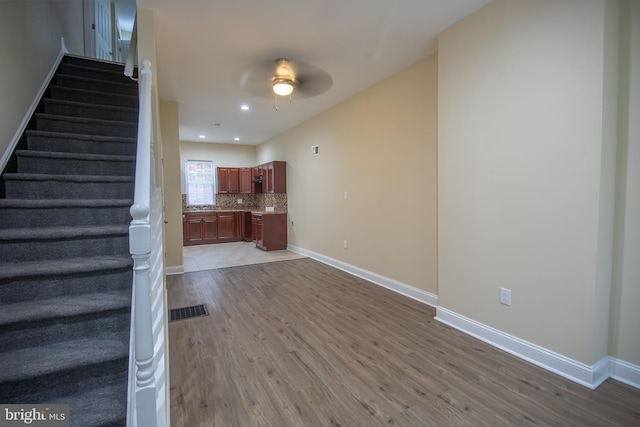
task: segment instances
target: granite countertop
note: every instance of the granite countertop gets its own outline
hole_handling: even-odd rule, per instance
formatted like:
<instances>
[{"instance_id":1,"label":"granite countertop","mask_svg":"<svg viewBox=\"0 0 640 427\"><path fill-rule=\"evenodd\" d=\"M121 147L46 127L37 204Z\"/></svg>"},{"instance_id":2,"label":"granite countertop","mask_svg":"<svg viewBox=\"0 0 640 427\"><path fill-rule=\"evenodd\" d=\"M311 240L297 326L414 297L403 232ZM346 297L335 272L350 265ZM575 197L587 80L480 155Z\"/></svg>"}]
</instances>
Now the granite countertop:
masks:
<instances>
[{"instance_id":1,"label":"granite countertop","mask_svg":"<svg viewBox=\"0 0 640 427\"><path fill-rule=\"evenodd\" d=\"M226 212L247 212L265 214L278 214L287 213L287 209L276 209L273 211L268 211L263 208L246 208L230 209L227 208L223 209L199 209L183 210L182 214L191 213L203 213Z\"/></svg>"}]
</instances>

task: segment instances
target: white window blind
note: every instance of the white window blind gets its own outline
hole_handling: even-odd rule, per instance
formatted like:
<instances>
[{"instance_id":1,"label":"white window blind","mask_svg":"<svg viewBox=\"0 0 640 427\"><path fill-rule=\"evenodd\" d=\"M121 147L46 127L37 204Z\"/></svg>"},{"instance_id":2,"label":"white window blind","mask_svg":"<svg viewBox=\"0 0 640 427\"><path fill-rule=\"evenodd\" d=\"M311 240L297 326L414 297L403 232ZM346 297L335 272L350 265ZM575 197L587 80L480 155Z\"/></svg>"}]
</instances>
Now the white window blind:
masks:
<instances>
[{"instance_id":1,"label":"white window blind","mask_svg":"<svg viewBox=\"0 0 640 427\"><path fill-rule=\"evenodd\" d=\"M211 205L215 204L215 194L214 190L215 186L215 164L211 161L207 161L187 160L185 165L186 183L186 191L187 205Z\"/></svg>"}]
</instances>

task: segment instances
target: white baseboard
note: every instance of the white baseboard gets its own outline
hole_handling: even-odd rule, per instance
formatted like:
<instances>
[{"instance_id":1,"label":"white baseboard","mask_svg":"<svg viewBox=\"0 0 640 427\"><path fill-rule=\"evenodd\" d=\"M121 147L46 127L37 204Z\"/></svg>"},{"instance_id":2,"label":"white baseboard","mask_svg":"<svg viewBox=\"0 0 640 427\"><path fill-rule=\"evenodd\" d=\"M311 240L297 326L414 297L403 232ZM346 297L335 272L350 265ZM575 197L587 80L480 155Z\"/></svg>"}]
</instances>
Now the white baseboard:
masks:
<instances>
[{"instance_id":1,"label":"white baseboard","mask_svg":"<svg viewBox=\"0 0 640 427\"><path fill-rule=\"evenodd\" d=\"M591 366L579 362L562 355L478 322L442 307L438 307L435 319L502 350L554 373L591 389L595 389L603 382L610 377L640 389L640 367L606 356Z\"/></svg>"},{"instance_id":2,"label":"white baseboard","mask_svg":"<svg viewBox=\"0 0 640 427\"><path fill-rule=\"evenodd\" d=\"M64 38L61 38L61 49L49 72L25 114L8 147L0 160L0 172L2 172L6 166L17 145L34 113L38 105L55 74L64 56L68 51L65 44Z\"/></svg>"},{"instance_id":3,"label":"white baseboard","mask_svg":"<svg viewBox=\"0 0 640 427\"><path fill-rule=\"evenodd\" d=\"M610 376L614 379L636 388L640 390L640 367L616 358L611 357L609 358L610 364Z\"/></svg>"},{"instance_id":4,"label":"white baseboard","mask_svg":"<svg viewBox=\"0 0 640 427\"><path fill-rule=\"evenodd\" d=\"M381 286L430 306L437 307L438 300L436 295L381 275L326 256L315 252L294 246L289 245L287 249L291 251L311 258L366 280L375 284Z\"/></svg>"},{"instance_id":5,"label":"white baseboard","mask_svg":"<svg viewBox=\"0 0 640 427\"><path fill-rule=\"evenodd\" d=\"M180 266L165 266L164 271L165 275L174 275L183 274L184 272L183 265L178 265Z\"/></svg>"}]
</instances>

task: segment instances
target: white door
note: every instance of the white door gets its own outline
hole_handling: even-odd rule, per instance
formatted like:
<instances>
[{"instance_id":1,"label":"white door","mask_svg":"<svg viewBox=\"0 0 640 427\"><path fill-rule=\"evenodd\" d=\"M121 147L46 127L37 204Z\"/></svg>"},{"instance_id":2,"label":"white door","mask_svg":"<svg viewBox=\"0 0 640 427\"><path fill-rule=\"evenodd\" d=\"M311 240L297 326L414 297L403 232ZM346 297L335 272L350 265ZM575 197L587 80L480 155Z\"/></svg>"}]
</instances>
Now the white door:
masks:
<instances>
[{"instance_id":1,"label":"white door","mask_svg":"<svg viewBox=\"0 0 640 427\"><path fill-rule=\"evenodd\" d=\"M111 7L110 0L94 0L94 17L95 51L95 57L98 59L109 60L109 61L113 60L112 36L111 19Z\"/></svg>"}]
</instances>

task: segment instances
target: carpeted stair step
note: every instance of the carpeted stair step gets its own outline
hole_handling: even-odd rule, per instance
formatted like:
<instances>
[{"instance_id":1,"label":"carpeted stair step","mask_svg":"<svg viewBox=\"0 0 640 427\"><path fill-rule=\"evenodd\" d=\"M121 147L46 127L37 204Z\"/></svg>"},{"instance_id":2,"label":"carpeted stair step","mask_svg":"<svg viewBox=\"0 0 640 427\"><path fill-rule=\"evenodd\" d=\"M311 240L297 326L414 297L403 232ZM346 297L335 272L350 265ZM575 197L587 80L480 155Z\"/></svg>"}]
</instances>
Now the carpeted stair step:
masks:
<instances>
[{"instance_id":1,"label":"carpeted stair step","mask_svg":"<svg viewBox=\"0 0 640 427\"><path fill-rule=\"evenodd\" d=\"M40 151L71 152L75 153L96 154L127 155L132 156L136 156L136 138L130 138L88 135L30 130L26 131L27 139L27 146L29 150Z\"/></svg>"},{"instance_id":2,"label":"carpeted stair step","mask_svg":"<svg viewBox=\"0 0 640 427\"><path fill-rule=\"evenodd\" d=\"M91 63L75 64L67 62L62 62L57 71L57 72L61 74L94 79L101 79L99 80L128 84L137 87L137 82L124 75L123 72L122 67L116 67L112 68L108 67L101 67Z\"/></svg>"},{"instance_id":3,"label":"carpeted stair step","mask_svg":"<svg viewBox=\"0 0 640 427\"><path fill-rule=\"evenodd\" d=\"M126 292L97 292L86 295L75 295L71 296L20 302L11 304L4 304L0 316L0 333L9 328L15 329L22 327L32 328L29 324L50 319L62 320L91 315L102 312L117 311L130 308L131 296Z\"/></svg>"},{"instance_id":4,"label":"carpeted stair step","mask_svg":"<svg viewBox=\"0 0 640 427\"><path fill-rule=\"evenodd\" d=\"M103 427L108 426L112 427L119 426L121 427L126 425L126 400L117 399L113 397L126 395L127 391L127 382L126 371L119 376L115 376L107 381L103 380L103 384L99 387L87 390L86 388L75 394L62 396L58 396L56 401L60 402L64 402L70 405L70 427Z\"/></svg>"},{"instance_id":5,"label":"carpeted stair step","mask_svg":"<svg viewBox=\"0 0 640 427\"><path fill-rule=\"evenodd\" d=\"M61 175L39 174L5 173L3 177L5 181L6 198L45 199L94 199L98 198L115 199L133 198L133 186L134 178L129 176L105 176L83 175Z\"/></svg>"},{"instance_id":6,"label":"carpeted stair step","mask_svg":"<svg viewBox=\"0 0 640 427\"><path fill-rule=\"evenodd\" d=\"M89 389L99 386L103 372L126 370L128 363L128 346L117 339L82 338L40 346L36 342L32 348L10 349L5 346L5 351L0 353L0 364L3 368L0 372L0 400L4 403L27 403L29 396L37 396L39 392L48 395L50 399L66 394L76 393L85 388ZM90 384L83 386L86 378Z\"/></svg>"},{"instance_id":7,"label":"carpeted stair step","mask_svg":"<svg viewBox=\"0 0 640 427\"><path fill-rule=\"evenodd\" d=\"M35 113L37 130L44 131L107 136L133 138L137 136L137 123L111 120L106 120L72 117L39 113Z\"/></svg>"},{"instance_id":8,"label":"carpeted stair step","mask_svg":"<svg viewBox=\"0 0 640 427\"><path fill-rule=\"evenodd\" d=\"M101 60L92 58L87 58L82 56L78 56L67 54L63 59L62 63L65 64L75 65L84 67L88 67L93 69L114 71L118 72L123 75L124 69L124 64L105 60ZM137 65L134 69L134 77L138 76L137 75L138 68Z\"/></svg>"},{"instance_id":9,"label":"carpeted stair step","mask_svg":"<svg viewBox=\"0 0 640 427\"><path fill-rule=\"evenodd\" d=\"M134 96L138 95L138 87L134 85L100 80L96 79L72 76L73 75L56 74L54 78L56 86L74 87L72 88L91 90L110 93Z\"/></svg>"},{"instance_id":10,"label":"carpeted stair step","mask_svg":"<svg viewBox=\"0 0 640 427\"><path fill-rule=\"evenodd\" d=\"M85 312L74 315L70 314L58 317L48 317L37 320L33 319L19 323L0 324L0 339L3 345L14 350L31 347L35 342L39 345L46 345L71 339L99 337L119 340L124 344L128 344L129 338L129 325L131 308L125 306L109 309L96 305L93 312ZM36 313L33 309L26 313Z\"/></svg>"},{"instance_id":11,"label":"carpeted stair step","mask_svg":"<svg viewBox=\"0 0 640 427\"><path fill-rule=\"evenodd\" d=\"M70 101L90 103L101 105L105 105L120 106L130 108L138 108L138 96L109 93L88 89L83 89L51 85L48 90L50 98Z\"/></svg>"},{"instance_id":12,"label":"carpeted stair step","mask_svg":"<svg viewBox=\"0 0 640 427\"><path fill-rule=\"evenodd\" d=\"M95 226L111 224L125 224L131 221L130 208L133 203L133 199L97 199L93 200L77 199L0 199L0 229L9 228L55 227L62 226Z\"/></svg>"},{"instance_id":13,"label":"carpeted stair step","mask_svg":"<svg viewBox=\"0 0 640 427\"><path fill-rule=\"evenodd\" d=\"M16 150L18 169L21 173L33 173L67 175L133 176L135 173L135 156L107 155L101 154L65 153L44 151L22 150Z\"/></svg>"},{"instance_id":14,"label":"carpeted stair step","mask_svg":"<svg viewBox=\"0 0 640 427\"><path fill-rule=\"evenodd\" d=\"M132 276L132 257L128 254L112 256L88 257L72 259L65 259L41 261L28 261L0 264L0 301L6 304L11 304L25 301L76 295L81 295L93 292L107 292L123 290L130 292Z\"/></svg>"},{"instance_id":15,"label":"carpeted stair step","mask_svg":"<svg viewBox=\"0 0 640 427\"><path fill-rule=\"evenodd\" d=\"M109 120L133 122L137 122L138 118L138 109L123 107L71 101L52 99L43 99L44 113L54 115L59 115Z\"/></svg>"},{"instance_id":16,"label":"carpeted stair step","mask_svg":"<svg viewBox=\"0 0 640 427\"><path fill-rule=\"evenodd\" d=\"M28 228L0 229L0 258L5 262L19 262L23 260L39 261L55 259L74 258L85 256L100 256L124 254L128 252L128 227L120 225L111 226Z\"/></svg>"}]
</instances>

